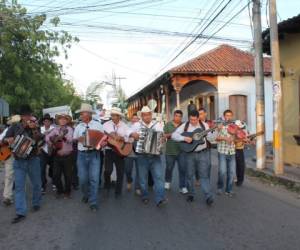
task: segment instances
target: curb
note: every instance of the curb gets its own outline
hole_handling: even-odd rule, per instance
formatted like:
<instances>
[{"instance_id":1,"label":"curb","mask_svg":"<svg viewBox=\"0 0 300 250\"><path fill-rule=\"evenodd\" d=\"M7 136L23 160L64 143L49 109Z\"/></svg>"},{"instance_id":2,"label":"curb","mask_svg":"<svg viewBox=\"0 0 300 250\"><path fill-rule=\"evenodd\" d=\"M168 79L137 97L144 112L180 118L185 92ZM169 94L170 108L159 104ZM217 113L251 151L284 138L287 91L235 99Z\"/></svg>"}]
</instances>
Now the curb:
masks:
<instances>
[{"instance_id":1,"label":"curb","mask_svg":"<svg viewBox=\"0 0 300 250\"><path fill-rule=\"evenodd\" d=\"M289 190L300 194L300 180L297 180L289 178L290 177L276 175L267 170L260 170L256 169L249 167L251 168L246 168L246 174L250 176L261 178L266 181L270 182L274 184L278 184L283 186L287 188Z\"/></svg>"}]
</instances>

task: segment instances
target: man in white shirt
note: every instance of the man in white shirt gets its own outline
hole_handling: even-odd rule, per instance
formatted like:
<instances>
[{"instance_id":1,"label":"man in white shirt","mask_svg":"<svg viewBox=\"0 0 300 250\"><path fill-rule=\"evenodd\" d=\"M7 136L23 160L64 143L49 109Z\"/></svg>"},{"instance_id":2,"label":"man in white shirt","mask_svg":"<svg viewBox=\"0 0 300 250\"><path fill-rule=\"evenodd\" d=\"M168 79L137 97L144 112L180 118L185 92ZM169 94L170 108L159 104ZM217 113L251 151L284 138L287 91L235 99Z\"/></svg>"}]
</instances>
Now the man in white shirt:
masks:
<instances>
[{"instance_id":1,"label":"man in white shirt","mask_svg":"<svg viewBox=\"0 0 300 250\"><path fill-rule=\"evenodd\" d=\"M194 202L195 191L194 187L195 169L199 169L200 177L201 188L205 195L207 205L211 206L214 201L212 193L209 178L209 173L210 169L209 154L206 138L205 139L205 143L199 145L191 152L183 152L184 156L184 159L186 159L187 175L187 183L188 193L187 202ZM208 123L203 122L199 123L199 114L197 110L192 110L189 115L189 122L182 124L172 135L172 140L188 143L192 143L193 139L187 136L186 137L181 134L184 132L192 132L199 128L205 130L209 129Z\"/></svg>"},{"instance_id":2,"label":"man in white shirt","mask_svg":"<svg viewBox=\"0 0 300 250\"><path fill-rule=\"evenodd\" d=\"M154 155L148 154L142 153L144 154L138 154L137 159L138 162L139 178L142 195L142 200L145 205L149 202L148 183L148 172L150 171L152 175L154 181L155 201L157 206L159 207L167 203L165 196L164 181L162 164L160 155ZM135 140L139 140L139 132L141 131L142 127L146 127L154 130L159 132L163 132L163 124L159 122L152 121L152 111L148 106L144 106L141 111L142 121L139 123L137 123L133 126L131 135Z\"/></svg>"},{"instance_id":3,"label":"man in white shirt","mask_svg":"<svg viewBox=\"0 0 300 250\"><path fill-rule=\"evenodd\" d=\"M83 145L85 138L84 136L88 129L97 130L104 132L103 127L101 123L92 119L92 115L94 112L91 105L83 103L80 110L76 113L80 113L80 117L82 122L77 125L73 135L73 139L78 141L78 152L77 159L78 173L80 185L83 195L82 202L89 203L91 211L95 212L98 208L97 204L98 198L97 200L99 181L99 176L101 163L100 151L96 149L92 148L93 149L88 148Z\"/></svg>"},{"instance_id":4,"label":"man in white shirt","mask_svg":"<svg viewBox=\"0 0 300 250\"><path fill-rule=\"evenodd\" d=\"M124 163L124 157L122 157L111 147L107 146L105 150L105 156L104 160L105 164L105 169L104 174L105 182L104 186L108 193L111 187L111 175L113 171L113 167L115 164L117 178L115 190L115 197L117 198L121 195L122 191L125 164ZM105 133L119 141L123 141L128 142L129 130L128 126L121 120L123 116L120 108L114 107L111 110L111 120L107 122L103 125Z\"/></svg>"},{"instance_id":5,"label":"man in white shirt","mask_svg":"<svg viewBox=\"0 0 300 250\"><path fill-rule=\"evenodd\" d=\"M138 172L137 161L137 157L133 152L132 154L125 158L125 171L127 183L127 189L129 192L132 188L133 178L133 168L135 168L135 172L134 185L135 191L137 195L141 195L140 187L139 182ZM138 115L136 113L132 115L131 121L129 124L129 129L133 128L135 125L136 124L140 122L139 119Z\"/></svg>"},{"instance_id":6,"label":"man in white shirt","mask_svg":"<svg viewBox=\"0 0 300 250\"><path fill-rule=\"evenodd\" d=\"M42 189L42 194L45 194L47 182L47 176L46 178L47 169L47 165L49 166L48 175L52 180L53 176L53 159L52 155L49 154L48 144L46 142L42 148L40 156L41 173ZM43 124L41 128L41 133L46 136L54 129L53 120L50 116L49 114L45 114L42 120ZM55 186L53 186L54 191L55 190Z\"/></svg>"},{"instance_id":7,"label":"man in white shirt","mask_svg":"<svg viewBox=\"0 0 300 250\"><path fill-rule=\"evenodd\" d=\"M13 202L13 187L14 179L13 160L13 156L9 156L8 158L1 162L3 164L5 171L4 189L3 192L3 199L2 203L6 206L10 206ZM0 147L2 143L8 129L9 128L5 128L0 135ZM4 144L4 142L2 146L6 146ZM10 121L9 124L11 124Z\"/></svg>"}]
</instances>

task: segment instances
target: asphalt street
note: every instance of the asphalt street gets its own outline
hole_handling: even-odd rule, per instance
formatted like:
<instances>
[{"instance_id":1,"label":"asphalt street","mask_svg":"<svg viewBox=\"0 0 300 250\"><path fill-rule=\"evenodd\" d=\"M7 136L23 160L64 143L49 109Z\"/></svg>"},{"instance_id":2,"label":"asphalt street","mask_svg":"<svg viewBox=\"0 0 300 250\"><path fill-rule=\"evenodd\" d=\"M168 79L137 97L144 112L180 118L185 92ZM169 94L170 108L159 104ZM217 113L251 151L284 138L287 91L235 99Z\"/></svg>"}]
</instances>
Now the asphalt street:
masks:
<instances>
[{"instance_id":1,"label":"asphalt street","mask_svg":"<svg viewBox=\"0 0 300 250\"><path fill-rule=\"evenodd\" d=\"M103 192L99 194L100 204L98 212L92 214L87 205L81 203L81 195L79 191L75 191L71 200L55 199L54 194L50 191L44 196L42 209L38 212L29 212L26 220L16 225L11 225L10 222L14 215L14 207L0 207L0 250L50 250L73 249L92 250L96 249L111 250L136 250L147 249L155 250L234 249L296 249L300 249L300 201L296 194L279 187L266 184L255 178L247 178L243 187L235 188L236 196L232 198L225 196L216 196L215 204L210 208L206 206L199 188L195 203L187 203L184 196L179 194L177 186L177 169L174 178L173 188L167 195L169 202L164 208L156 208L153 197L148 205L141 204L140 198L125 190L121 199L115 199L112 192L110 197L104 197ZM213 164L212 186L215 191L217 161L214 153ZM2 193L3 170L0 171L1 191Z\"/></svg>"}]
</instances>

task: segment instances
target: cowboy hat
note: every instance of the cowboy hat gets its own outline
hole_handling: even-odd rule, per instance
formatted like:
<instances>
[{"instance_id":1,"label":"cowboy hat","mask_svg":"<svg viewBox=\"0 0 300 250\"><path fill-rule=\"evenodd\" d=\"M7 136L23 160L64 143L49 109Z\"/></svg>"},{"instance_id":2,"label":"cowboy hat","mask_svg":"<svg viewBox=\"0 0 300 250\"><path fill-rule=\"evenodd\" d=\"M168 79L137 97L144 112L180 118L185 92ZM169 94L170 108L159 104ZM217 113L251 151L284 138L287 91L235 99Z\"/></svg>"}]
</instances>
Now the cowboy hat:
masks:
<instances>
[{"instance_id":1,"label":"cowboy hat","mask_svg":"<svg viewBox=\"0 0 300 250\"><path fill-rule=\"evenodd\" d=\"M56 120L57 121L62 118L65 118L68 122L68 123L72 121L72 117L70 115L63 113L61 114L56 114L55 118Z\"/></svg>"},{"instance_id":2,"label":"cowboy hat","mask_svg":"<svg viewBox=\"0 0 300 250\"><path fill-rule=\"evenodd\" d=\"M147 106L143 106L140 112L141 114L146 113L151 113L154 111L152 110Z\"/></svg>"},{"instance_id":3,"label":"cowboy hat","mask_svg":"<svg viewBox=\"0 0 300 250\"><path fill-rule=\"evenodd\" d=\"M82 103L80 109L75 112L77 113L88 112L94 114L95 114L95 112L90 104L86 103Z\"/></svg>"},{"instance_id":4,"label":"cowboy hat","mask_svg":"<svg viewBox=\"0 0 300 250\"><path fill-rule=\"evenodd\" d=\"M7 122L8 125L12 125L12 124L20 122L21 118L20 115L14 115L10 117Z\"/></svg>"},{"instance_id":5,"label":"cowboy hat","mask_svg":"<svg viewBox=\"0 0 300 250\"><path fill-rule=\"evenodd\" d=\"M110 115L118 115L122 117L125 115L123 114L120 108L116 107L112 107L111 110Z\"/></svg>"}]
</instances>

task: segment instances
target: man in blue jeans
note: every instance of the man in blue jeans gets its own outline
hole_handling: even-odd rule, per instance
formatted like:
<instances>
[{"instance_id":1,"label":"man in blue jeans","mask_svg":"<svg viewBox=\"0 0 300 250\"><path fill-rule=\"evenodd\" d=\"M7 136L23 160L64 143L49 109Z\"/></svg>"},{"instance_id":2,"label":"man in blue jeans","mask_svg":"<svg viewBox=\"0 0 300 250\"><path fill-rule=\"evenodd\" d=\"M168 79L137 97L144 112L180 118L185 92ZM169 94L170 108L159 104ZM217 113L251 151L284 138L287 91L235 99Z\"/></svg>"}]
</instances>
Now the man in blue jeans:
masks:
<instances>
[{"instance_id":1,"label":"man in blue jeans","mask_svg":"<svg viewBox=\"0 0 300 250\"><path fill-rule=\"evenodd\" d=\"M195 173L197 169L200 176L200 182L201 188L205 196L206 203L209 207L213 204L214 200L209 179L210 175L210 161L208 147L207 138L204 138L204 143L197 145L194 149L189 152L183 152L183 156L185 160L185 164L187 169L187 187L188 191L187 202L194 202L195 190L194 185ZM199 114L197 110L192 110L189 115L189 121L183 124L172 134L172 138L176 141L180 141L188 144L193 142L193 138L188 136L182 136L183 132L192 132L197 129L208 130L209 128L208 124L199 120ZM208 137L214 137L211 133Z\"/></svg>"},{"instance_id":2,"label":"man in blue jeans","mask_svg":"<svg viewBox=\"0 0 300 250\"><path fill-rule=\"evenodd\" d=\"M88 129L97 130L104 132L102 124L98 121L92 119L92 115L94 112L91 105L82 103L80 110L76 112L80 113L81 123L76 126L73 136L74 140L78 141L78 148L77 161L78 173L81 190L83 194L82 203L89 203L90 208L93 212L97 211L98 207L97 200L99 181L100 165L102 159L100 157L100 151L94 148L84 146L85 136L84 136Z\"/></svg>"},{"instance_id":3,"label":"man in blue jeans","mask_svg":"<svg viewBox=\"0 0 300 250\"><path fill-rule=\"evenodd\" d=\"M226 181L225 194L231 197L235 194L232 192L233 187L233 182L235 174L235 168L236 164L235 155L235 146L234 135L231 135L228 131L228 124L226 125L221 125L216 141L218 142L217 148L218 148L219 169L218 173L217 194L220 195L223 193L224 185L224 180L226 176ZM225 110L223 114L225 122L230 122L233 117L233 112L230 110Z\"/></svg>"},{"instance_id":4,"label":"man in blue jeans","mask_svg":"<svg viewBox=\"0 0 300 250\"><path fill-rule=\"evenodd\" d=\"M165 189L168 190L171 188L172 177L175 164L176 162L178 167L179 185L179 189L180 193L184 194L188 193L186 179L186 168L184 162L183 155L180 150L179 142L172 140L171 136L182 123L182 118L183 114L181 110L175 110L173 116L173 120L167 123L164 127L165 136L167 139L165 157L166 161L165 182Z\"/></svg>"},{"instance_id":5,"label":"man in blue jeans","mask_svg":"<svg viewBox=\"0 0 300 250\"><path fill-rule=\"evenodd\" d=\"M154 155L142 153L143 154L138 154L137 159L138 164L139 178L140 186L142 194L142 200L144 204L148 204L149 200L148 185L148 174L150 170L153 178L154 183L155 201L157 206L160 207L166 204L164 185L163 172L162 164L160 155ZM152 120L152 111L148 106L144 106L141 111L142 121L134 126L131 130L131 135L135 140L139 140L139 133L143 127L155 130L156 131L163 132L163 127L162 123L158 122Z\"/></svg>"},{"instance_id":6,"label":"man in blue jeans","mask_svg":"<svg viewBox=\"0 0 300 250\"><path fill-rule=\"evenodd\" d=\"M38 126L36 117L32 116L31 108L28 105L24 105L20 108L21 122L13 125L9 128L4 139L5 142L13 146L17 136L22 136L31 138L34 142L32 149L29 155L24 155L17 152L14 153L15 160L13 165L14 169L15 181L15 199L16 217L12 221L13 224L21 221L25 219L27 214L26 193L25 191L26 175L28 175L32 185L32 207L34 212L40 210L41 196L41 173L39 153L40 151L38 147L39 144L42 139L42 135Z\"/></svg>"}]
</instances>

